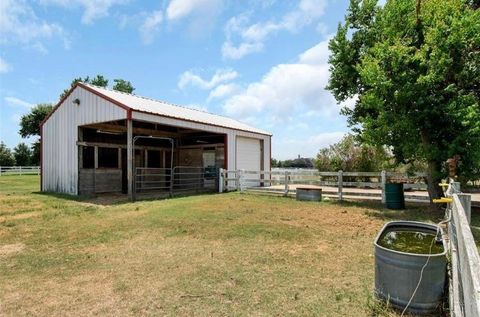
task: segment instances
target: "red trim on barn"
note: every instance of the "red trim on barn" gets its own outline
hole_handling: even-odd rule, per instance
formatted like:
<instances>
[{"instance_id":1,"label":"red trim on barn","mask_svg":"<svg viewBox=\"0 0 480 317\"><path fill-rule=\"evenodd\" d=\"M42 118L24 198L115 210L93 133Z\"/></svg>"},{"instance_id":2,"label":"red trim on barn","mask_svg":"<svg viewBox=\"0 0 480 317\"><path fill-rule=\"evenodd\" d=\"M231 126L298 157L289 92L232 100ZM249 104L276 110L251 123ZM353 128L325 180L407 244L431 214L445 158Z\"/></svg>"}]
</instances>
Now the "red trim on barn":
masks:
<instances>
[{"instance_id":1,"label":"red trim on barn","mask_svg":"<svg viewBox=\"0 0 480 317\"><path fill-rule=\"evenodd\" d=\"M272 145L271 136L269 139L270 153L269 151L270 156L269 165L269 171L271 171L272 154Z\"/></svg>"},{"instance_id":2,"label":"red trim on barn","mask_svg":"<svg viewBox=\"0 0 480 317\"><path fill-rule=\"evenodd\" d=\"M80 82L78 82L70 89L66 95L62 98L61 99L52 110L44 119L40 124L40 128L42 128L44 124L72 93L75 89L75 88L80 87L106 100L111 102L116 105L126 110L127 112L127 118L130 111L130 116L131 114L131 108L107 96L100 93L86 85Z\"/></svg>"},{"instance_id":3,"label":"red trim on barn","mask_svg":"<svg viewBox=\"0 0 480 317\"><path fill-rule=\"evenodd\" d=\"M133 109L130 107L97 91L81 82L78 82L73 86L65 96L61 99L50 113L42 122L40 125L42 127L43 125L58 108L73 91L77 86L79 86L84 89L128 111L126 112L127 119L132 119L132 113L133 111L141 113L149 114L162 117L169 118L182 121L189 122L197 123L206 125L224 128L250 133L271 136L271 134L262 133L225 126L215 124L207 123L195 120L186 119L177 117L160 114L152 112Z\"/></svg>"},{"instance_id":4,"label":"red trim on barn","mask_svg":"<svg viewBox=\"0 0 480 317\"><path fill-rule=\"evenodd\" d=\"M132 110L130 107L116 100L105 95L86 85L82 83L79 83L77 84L86 90L98 96L103 98L108 101L126 110L127 112L127 119L128 117L128 112L131 112Z\"/></svg>"}]
</instances>

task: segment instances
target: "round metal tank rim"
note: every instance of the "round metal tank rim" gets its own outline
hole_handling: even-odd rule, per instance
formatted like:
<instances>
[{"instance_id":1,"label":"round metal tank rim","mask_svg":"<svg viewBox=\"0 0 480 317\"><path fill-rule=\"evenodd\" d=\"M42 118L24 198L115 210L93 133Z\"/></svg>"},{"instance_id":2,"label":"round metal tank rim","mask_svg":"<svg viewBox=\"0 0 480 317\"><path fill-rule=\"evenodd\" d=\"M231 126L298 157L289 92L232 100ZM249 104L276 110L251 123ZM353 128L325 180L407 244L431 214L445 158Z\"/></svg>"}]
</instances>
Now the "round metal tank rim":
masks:
<instances>
[{"instance_id":1,"label":"round metal tank rim","mask_svg":"<svg viewBox=\"0 0 480 317\"><path fill-rule=\"evenodd\" d=\"M445 256L447 253L447 247L443 238L442 241L444 251L442 253L426 254L420 254L404 252L394 250L386 248L381 246L377 243L380 238L381 234L384 232L387 227L394 226L411 226L413 225L418 227L422 227L428 229L437 230L438 226L434 224L424 223L425 222L407 221L392 221L386 223L381 229L377 235L374 241L374 246L380 249L402 255L413 255L419 257L423 257L427 258L428 257ZM440 226L440 234L443 236L444 233L442 228Z\"/></svg>"}]
</instances>

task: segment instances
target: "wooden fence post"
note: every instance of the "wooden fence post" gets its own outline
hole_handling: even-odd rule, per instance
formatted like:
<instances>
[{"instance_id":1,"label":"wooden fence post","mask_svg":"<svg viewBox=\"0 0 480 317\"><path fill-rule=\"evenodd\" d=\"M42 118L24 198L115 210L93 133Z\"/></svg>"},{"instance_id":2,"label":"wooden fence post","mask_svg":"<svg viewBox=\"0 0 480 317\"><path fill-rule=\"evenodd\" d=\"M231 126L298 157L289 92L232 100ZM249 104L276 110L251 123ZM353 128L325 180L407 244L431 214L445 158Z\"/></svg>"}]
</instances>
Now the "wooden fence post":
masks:
<instances>
[{"instance_id":1,"label":"wooden fence post","mask_svg":"<svg viewBox=\"0 0 480 317\"><path fill-rule=\"evenodd\" d=\"M246 185L245 186L244 180L245 170L241 169L243 170L240 170L239 182L240 192L243 193L245 189Z\"/></svg>"},{"instance_id":2,"label":"wooden fence post","mask_svg":"<svg viewBox=\"0 0 480 317\"><path fill-rule=\"evenodd\" d=\"M287 171L285 171L285 181L284 196L286 197L288 196L289 188L289 172Z\"/></svg>"},{"instance_id":3,"label":"wooden fence post","mask_svg":"<svg viewBox=\"0 0 480 317\"><path fill-rule=\"evenodd\" d=\"M240 177L241 172L240 170L236 170L236 190L239 191L240 191Z\"/></svg>"},{"instance_id":4,"label":"wooden fence post","mask_svg":"<svg viewBox=\"0 0 480 317\"><path fill-rule=\"evenodd\" d=\"M381 195L382 203L385 204L386 202L385 186L387 179L387 174L385 170L382 170L381 173Z\"/></svg>"},{"instance_id":5,"label":"wooden fence post","mask_svg":"<svg viewBox=\"0 0 480 317\"><path fill-rule=\"evenodd\" d=\"M338 198L341 202L343 199L343 172L344 171L340 170L338 172Z\"/></svg>"}]
</instances>

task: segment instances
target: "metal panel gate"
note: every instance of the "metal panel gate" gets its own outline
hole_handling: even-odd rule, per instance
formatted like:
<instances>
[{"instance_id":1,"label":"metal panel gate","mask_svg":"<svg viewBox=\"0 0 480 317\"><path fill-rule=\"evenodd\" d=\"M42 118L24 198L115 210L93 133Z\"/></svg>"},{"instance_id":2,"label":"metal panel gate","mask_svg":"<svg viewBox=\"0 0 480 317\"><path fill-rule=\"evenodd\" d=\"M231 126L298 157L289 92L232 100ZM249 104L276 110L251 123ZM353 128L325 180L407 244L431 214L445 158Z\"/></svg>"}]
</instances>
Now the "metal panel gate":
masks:
<instances>
[{"instance_id":1,"label":"metal panel gate","mask_svg":"<svg viewBox=\"0 0 480 317\"><path fill-rule=\"evenodd\" d=\"M172 168L147 168L139 167L135 169L133 199L135 200L139 194L155 196L168 196L172 197L176 195L186 195L218 191L218 184L219 170L216 168L193 167L183 166L179 166Z\"/></svg>"}]
</instances>

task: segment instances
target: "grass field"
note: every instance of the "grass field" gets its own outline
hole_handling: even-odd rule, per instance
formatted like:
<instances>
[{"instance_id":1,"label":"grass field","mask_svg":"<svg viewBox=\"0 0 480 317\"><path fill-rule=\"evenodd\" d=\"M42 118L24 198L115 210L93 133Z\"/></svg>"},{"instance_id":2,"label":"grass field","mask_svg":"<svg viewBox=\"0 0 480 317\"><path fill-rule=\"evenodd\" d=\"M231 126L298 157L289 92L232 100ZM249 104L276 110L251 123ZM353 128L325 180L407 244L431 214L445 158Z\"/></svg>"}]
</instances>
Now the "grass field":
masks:
<instances>
[{"instance_id":1,"label":"grass field","mask_svg":"<svg viewBox=\"0 0 480 317\"><path fill-rule=\"evenodd\" d=\"M374 276L372 240L386 220L403 219L437 222L443 215L415 208L398 212L386 211L376 204L323 202L319 203L297 202L293 199L232 193L129 203L106 204L99 200L78 200L65 196L38 193L38 176L1 176L0 181L0 316L86 316L90 315L203 316L369 316L393 314L376 305L371 297Z\"/></svg>"}]
</instances>

